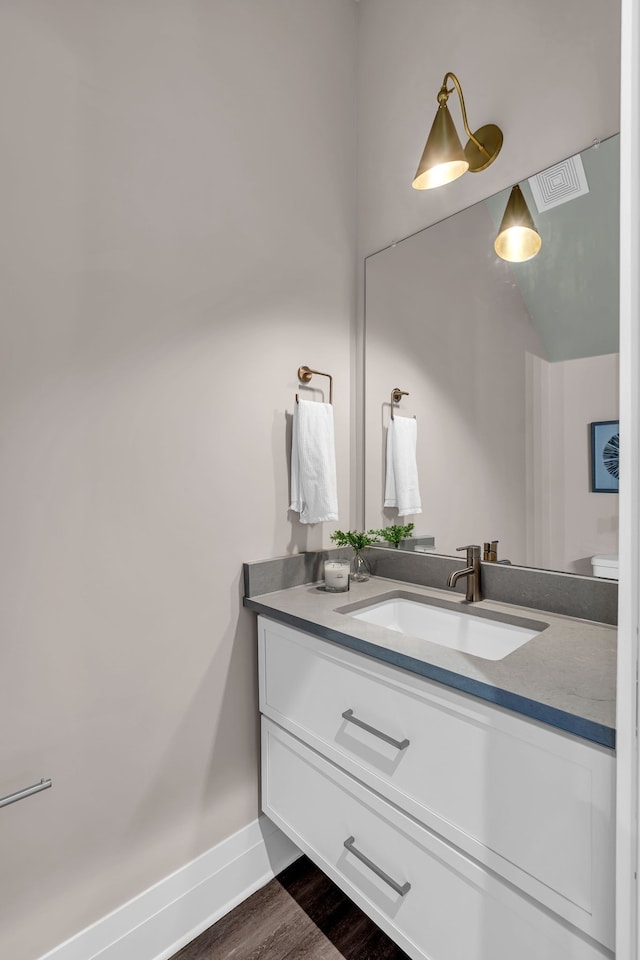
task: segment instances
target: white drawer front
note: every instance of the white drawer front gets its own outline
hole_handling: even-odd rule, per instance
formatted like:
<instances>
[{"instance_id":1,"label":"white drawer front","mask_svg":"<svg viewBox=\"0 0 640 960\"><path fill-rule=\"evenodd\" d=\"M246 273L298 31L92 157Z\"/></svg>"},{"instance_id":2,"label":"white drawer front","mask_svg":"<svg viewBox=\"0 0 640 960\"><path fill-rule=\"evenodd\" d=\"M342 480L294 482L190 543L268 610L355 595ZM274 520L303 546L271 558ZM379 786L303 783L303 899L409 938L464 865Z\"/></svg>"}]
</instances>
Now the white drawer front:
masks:
<instances>
[{"instance_id":1,"label":"white drawer front","mask_svg":"<svg viewBox=\"0 0 640 960\"><path fill-rule=\"evenodd\" d=\"M443 836L608 947L612 947L614 923L613 880L615 760L610 752L531 722L467 696L260 617L260 710ZM353 723L358 719L396 742L395 746L376 734Z\"/></svg>"},{"instance_id":2,"label":"white drawer front","mask_svg":"<svg viewBox=\"0 0 640 960\"><path fill-rule=\"evenodd\" d=\"M606 955L490 874L373 793L268 720L263 717L263 807L266 813L366 912L415 960L601 960ZM373 866L366 865L344 846L349 838ZM411 885L403 896L388 881L400 886ZM374 868L389 877L384 880Z\"/></svg>"}]
</instances>

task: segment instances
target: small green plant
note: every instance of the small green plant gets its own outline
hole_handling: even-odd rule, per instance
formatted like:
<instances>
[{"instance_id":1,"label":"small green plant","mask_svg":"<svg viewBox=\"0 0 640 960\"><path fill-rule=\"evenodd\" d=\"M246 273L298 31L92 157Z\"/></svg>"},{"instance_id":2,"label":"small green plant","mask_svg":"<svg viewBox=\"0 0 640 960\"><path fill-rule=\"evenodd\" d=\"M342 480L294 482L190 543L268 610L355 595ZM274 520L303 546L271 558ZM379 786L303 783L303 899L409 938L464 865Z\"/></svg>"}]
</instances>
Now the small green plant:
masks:
<instances>
[{"instance_id":1,"label":"small green plant","mask_svg":"<svg viewBox=\"0 0 640 960\"><path fill-rule=\"evenodd\" d=\"M330 535L330 539L338 546L349 546L353 548L356 553L371 545L377 541L377 531L345 531L338 530Z\"/></svg>"},{"instance_id":2,"label":"small green plant","mask_svg":"<svg viewBox=\"0 0 640 960\"><path fill-rule=\"evenodd\" d=\"M377 542L377 535L376 531L341 531L339 530L330 535L330 539L339 546L350 546L354 551L353 570L350 576L353 581L360 582L368 580L371 569L369 563L362 555L361 551L365 548Z\"/></svg>"},{"instance_id":3,"label":"small green plant","mask_svg":"<svg viewBox=\"0 0 640 960\"><path fill-rule=\"evenodd\" d=\"M414 528L414 522L406 525L393 525L377 530L369 532L383 539L397 548L402 540L410 537Z\"/></svg>"}]
</instances>

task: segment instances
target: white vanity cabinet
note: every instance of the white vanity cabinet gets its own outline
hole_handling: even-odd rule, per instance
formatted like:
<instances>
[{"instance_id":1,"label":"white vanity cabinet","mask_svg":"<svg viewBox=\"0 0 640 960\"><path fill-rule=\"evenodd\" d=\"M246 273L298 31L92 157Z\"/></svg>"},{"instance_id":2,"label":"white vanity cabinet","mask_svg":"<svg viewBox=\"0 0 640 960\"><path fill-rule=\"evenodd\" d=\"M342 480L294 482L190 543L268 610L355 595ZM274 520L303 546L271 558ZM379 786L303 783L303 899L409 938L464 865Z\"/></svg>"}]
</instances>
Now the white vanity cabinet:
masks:
<instances>
[{"instance_id":1,"label":"white vanity cabinet","mask_svg":"<svg viewBox=\"0 0 640 960\"><path fill-rule=\"evenodd\" d=\"M614 752L408 672L261 616L259 623L260 706L262 714L262 802L265 813L415 960L595 960L612 954L614 919Z\"/></svg>"}]
</instances>

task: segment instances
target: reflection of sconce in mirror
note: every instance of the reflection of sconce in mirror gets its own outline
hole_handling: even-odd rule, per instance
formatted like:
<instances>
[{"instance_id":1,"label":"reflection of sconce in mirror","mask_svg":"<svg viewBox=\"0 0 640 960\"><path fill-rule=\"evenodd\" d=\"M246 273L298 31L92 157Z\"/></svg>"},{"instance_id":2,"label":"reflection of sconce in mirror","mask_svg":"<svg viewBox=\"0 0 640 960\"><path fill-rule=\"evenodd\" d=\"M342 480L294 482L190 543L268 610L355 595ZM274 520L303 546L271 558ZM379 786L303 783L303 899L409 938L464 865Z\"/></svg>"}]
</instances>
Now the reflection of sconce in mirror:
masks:
<instances>
[{"instance_id":1,"label":"reflection of sconce in mirror","mask_svg":"<svg viewBox=\"0 0 640 960\"><path fill-rule=\"evenodd\" d=\"M542 247L542 240L536 229L534 222L519 186L515 185L512 189L494 246L495 250L499 257L506 261L513 262L524 262L534 257Z\"/></svg>"},{"instance_id":2,"label":"reflection of sconce in mirror","mask_svg":"<svg viewBox=\"0 0 640 960\"><path fill-rule=\"evenodd\" d=\"M498 156L503 142L503 133L495 124L487 124L472 134L468 126L465 106L461 86L456 76L449 71L445 76L437 98L439 106L421 159L412 186L416 189L430 189L452 181L463 175L466 171L479 172L487 168ZM459 95L464 127L469 139L463 150L447 105L447 100L453 89L447 89L447 79L451 79Z\"/></svg>"}]
</instances>

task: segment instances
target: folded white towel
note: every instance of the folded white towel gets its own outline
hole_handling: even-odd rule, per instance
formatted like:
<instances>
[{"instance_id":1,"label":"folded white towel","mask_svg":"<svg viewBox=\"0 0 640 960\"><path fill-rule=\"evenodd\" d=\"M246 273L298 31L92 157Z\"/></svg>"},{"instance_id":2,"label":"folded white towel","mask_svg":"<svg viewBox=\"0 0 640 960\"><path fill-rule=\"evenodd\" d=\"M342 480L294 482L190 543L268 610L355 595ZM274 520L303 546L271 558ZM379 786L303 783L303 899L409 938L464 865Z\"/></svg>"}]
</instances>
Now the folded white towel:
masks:
<instances>
[{"instance_id":1,"label":"folded white towel","mask_svg":"<svg viewBox=\"0 0 640 960\"><path fill-rule=\"evenodd\" d=\"M417 423L414 418L396 417L390 421L387 436L386 481L384 507L397 507L399 517L418 514L422 512L416 456L417 438Z\"/></svg>"},{"instance_id":2,"label":"folded white towel","mask_svg":"<svg viewBox=\"0 0 640 960\"><path fill-rule=\"evenodd\" d=\"M300 513L300 523L314 523L337 520L338 514L333 409L332 404L300 400L294 408L291 462L291 509Z\"/></svg>"}]
</instances>

